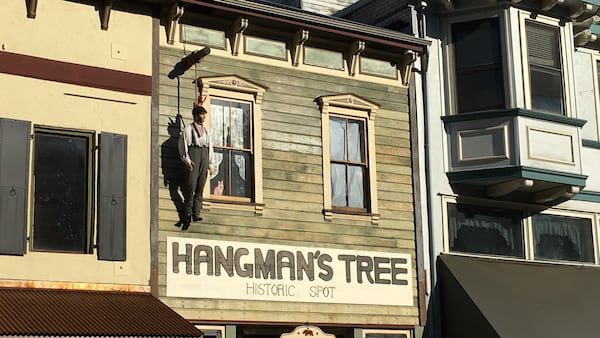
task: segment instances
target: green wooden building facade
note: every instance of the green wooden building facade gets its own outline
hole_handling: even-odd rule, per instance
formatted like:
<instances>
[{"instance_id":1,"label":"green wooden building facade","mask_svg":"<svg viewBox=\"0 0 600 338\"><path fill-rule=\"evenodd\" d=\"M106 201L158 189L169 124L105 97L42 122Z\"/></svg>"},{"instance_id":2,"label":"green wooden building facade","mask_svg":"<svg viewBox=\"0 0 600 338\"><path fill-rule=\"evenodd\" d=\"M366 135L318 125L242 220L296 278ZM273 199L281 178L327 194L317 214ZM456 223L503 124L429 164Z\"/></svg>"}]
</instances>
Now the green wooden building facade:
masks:
<instances>
[{"instance_id":1,"label":"green wooden building facade","mask_svg":"<svg viewBox=\"0 0 600 338\"><path fill-rule=\"evenodd\" d=\"M155 186L153 273L154 290L161 300L210 335L233 337L277 337L298 327L342 337L361 337L385 333L413 337L425 310L419 307L418 231L414 216L413 162L411 156L410 74L412 62L426 49L426 43L411 36L281 7L241 1L191 1L174 8L165 34L158 34L160 46L155 71L154 139L157 144L153 167L158 176ZM204 126L210 130L214 151L212 169L203 193L202 221L192 223L186 231L182 216L182 185L185 173L177 148L181 128L192 123L191 107L199 103L209 111ZM188 61L199 51L207 52L201 59ZM310 335L305 329L297 334Z\"/></svg>"}]
</instances>

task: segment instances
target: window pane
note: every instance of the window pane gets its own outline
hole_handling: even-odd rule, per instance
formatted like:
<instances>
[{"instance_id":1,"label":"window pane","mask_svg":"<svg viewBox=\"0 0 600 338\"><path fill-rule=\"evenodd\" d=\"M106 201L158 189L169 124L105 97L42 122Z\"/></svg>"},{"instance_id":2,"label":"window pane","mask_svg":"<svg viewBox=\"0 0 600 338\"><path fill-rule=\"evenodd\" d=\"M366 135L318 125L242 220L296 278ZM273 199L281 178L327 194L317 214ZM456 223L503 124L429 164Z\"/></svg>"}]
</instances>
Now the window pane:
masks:
<instances>
[{"instance_id":1,"label":"window pane","mask_svg":"<svg viewBox=\"0 0 600 338\"><path fill-rule=\"evenodd\" d=\"M330 117L330 153L331 159L338 160L346 160L345 151L346 127L346 119L335 117Z\"/></svg>"},{"instance_id":2,"label":"window pane","mask_svg":"<svg viewBox=\"0 0 600 338\"><path fill-rule=\"evenodd\" d=\"M526 24L528 55L530 64L541 65L557 69L560 69L560 65L559 32L557 27L555 27L528 21Z\"/></svg>"},{"instance_id":3,"label":"window pane","mask_svg":"<svg viewBox=\"0 0 600 338\"><path fill-rule=\"evenodd\" d=\"M452 37L454 48L454 57L456 81L456 95L458 112L469 112L481 110L501 108L505 107L504 85L500 39L500 25L498 17L481 20L452 24Z\"/></svg>"},{"instance_id":4,"label":"window pane","mask_svg":"<svg viewBox=\"0 0 600 338\"><path fill-rule=\"evenodd\" d=\"M33 245L34 249L83 253L87 252L87 223L88 215L87 211L88 195L88 159L89 139L85 137L71 136L39 132L35 132L34 165L35 184L34 195L34 238Z\"/></svg>"},{"instance_id":5,"label":"window pane","mask_svg":"<svg viewBox=\"0 0 600 338\"><path fill-rule=\"evenodd\" d=\"M253 186L252 186L250 154L246 152L241 152L219 149L215 149L215 160L216 166L215 170L211 176L211 195L219 195L240 197L251 198Z\"/></svg>"},{"instance_id":6,"label":"window pane","mask_svg":"<svg viewBox=\"0 0 600 338\"><path fill-rule=\"evenodd\" d=\"M486 211L476 207L452 204L448 204L448 226L450 250L461 252L498 255L519 257L524 258L523 235L523 229L521 223L521 218L519 213Z\"/></svg>"},{"instance_id":7,"label":"window pane","mask_svg":"<svg viewBox=\"0 0 600 338\"><path fill-rule=\"evenodd\" d=\"M562 93L563 89L561 72L558 71L531 66L530 70L531 84L532 109L537 109L559 114L563 114Z\"/></svg>"},{"instance_id":8,"label":"window pane","mask_svg":"<svg viewBox=\"0 0 600 338\"><path fill-rule=\"evenodd\" d=\"M211 99L211 109L210 113L211 127L213 134L213 144L216 146L226 146L241 149L250 149L251 145L250 136L250 104L240 102Z\"/></svg>"},{"instance_id":9,"label":"window pane","mask_svg":"<svg viewBox=\"0 0 600 338\"><path fill-rule=\"evenodd\" d=\"M503 78L502 69L498 68L490 69L475 69L468 71L457 71L457 99L459 112L470 112L491 109L496 109L503 108L505 105L503 86Z\"/></svg>"},{"instance_id":10,"label":"window pane","mask_svg":"<svg viewBox=\"0 0 600 338\"><path fill-rule=\"evenodd\" d=\"M452 36L455 52L455 63L457 68L461 68L501 63L500 45L499 22L498 18L487 19L453 24L451 28L452 30Z\"/></svg>"},{"instance_id":11,"label":"window pane","mask_svg":"<svg viewBox=\"0 0 600 338\"><path fill-rule=\"evenodd\" d=\"M347 206L346 194L347 190L346 183L346 169L345 165L339 164L331 164L331 174L332 196L332 206Z\"/></svg>"},{"instance_id":12,"label":"window pane","mask_svg":"<svg viewBox=\"0 0 600 338\"><path fill-rule=\"evenodd\" d=\"M577 261L582 262L594 262L594 256L592 226L590 219L551 215L540 214L532 216L533 226L534 246L534 255L536 259Z\"/></svg>"},{"instance_id":13,"label":"window pane","mask_svg":"<svg viewBox=\"0 0 600 338\"><path fill-rule=\"evenodd\" d=\"M364 126L364 122L359 120L348 120L348 133L347 131L348 139L348 161L359 162L364 163L365 161Z\"/></svg>"},{"instance_id":14,"label":"window pane","mask_svg":"<svg viewBox=\"0 0 600 338\"><path fill-rule=\"evenodd\" d=\"M364 181L365 169L361 167L357 166L348 166L348 206L356 208L365 208L364 195Z\"/></svg>"}]
</instances>

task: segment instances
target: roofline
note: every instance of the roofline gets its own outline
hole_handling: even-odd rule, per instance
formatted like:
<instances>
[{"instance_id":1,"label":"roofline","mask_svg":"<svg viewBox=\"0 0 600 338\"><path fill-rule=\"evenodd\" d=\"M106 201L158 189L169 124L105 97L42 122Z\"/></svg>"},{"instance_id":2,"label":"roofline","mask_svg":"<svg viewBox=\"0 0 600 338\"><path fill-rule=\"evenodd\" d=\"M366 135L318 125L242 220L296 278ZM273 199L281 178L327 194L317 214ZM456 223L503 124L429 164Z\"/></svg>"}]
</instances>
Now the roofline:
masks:
<instances>
[{"instance_id":1,"label":"roofline","mask_svg":"<svg viewBox=\"0 0 600 338\"><path fill-rule=\"evenodd\" d=\"M288 24L300 26L304 28L347 36L368 42L372 42L413 51L419 53L424 53L431 42L411 35L391 30L334 17L325 16L307 12L283 8L275 6L250 1L236 0L180 0L180 3L203 6L271 20Z\"/></svg>"}]
</instances>

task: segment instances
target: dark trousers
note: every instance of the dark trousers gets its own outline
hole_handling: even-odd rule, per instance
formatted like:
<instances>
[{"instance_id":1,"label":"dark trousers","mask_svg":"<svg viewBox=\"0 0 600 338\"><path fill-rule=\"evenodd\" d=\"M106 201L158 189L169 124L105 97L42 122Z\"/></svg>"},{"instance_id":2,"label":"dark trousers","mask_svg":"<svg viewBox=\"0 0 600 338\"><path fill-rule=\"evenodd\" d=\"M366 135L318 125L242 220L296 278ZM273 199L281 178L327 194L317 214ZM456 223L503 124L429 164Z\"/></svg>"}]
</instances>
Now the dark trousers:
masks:
<instances>
[{"instance_id":1,"label":"dark trousers","mask_svg":"<svg viewBox=\"0 0 600 338\"><path fill-rule=\"evenodd\" d=\"M194 165L191 171L187 171L185 183L183 191L184 197L184 212L186 216L199 215L202 207L202 194L207 178L209 163L209 148L205 147L188 147L188 153Z\"/></svg>"}]
</instances>

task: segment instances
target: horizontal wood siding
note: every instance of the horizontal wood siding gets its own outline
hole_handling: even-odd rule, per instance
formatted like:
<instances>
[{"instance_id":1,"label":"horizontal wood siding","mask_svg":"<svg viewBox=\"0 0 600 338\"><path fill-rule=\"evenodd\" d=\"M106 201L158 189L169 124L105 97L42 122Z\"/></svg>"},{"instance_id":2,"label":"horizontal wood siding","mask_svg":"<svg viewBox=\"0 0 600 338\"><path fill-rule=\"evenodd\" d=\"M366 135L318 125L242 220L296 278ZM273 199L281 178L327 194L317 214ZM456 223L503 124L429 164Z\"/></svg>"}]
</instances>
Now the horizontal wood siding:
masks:
<instances>
[{"instance_id":1,"label":"horizontal wood siding","mask_svg":"<svg viewBox=\"0 0 600 338\"><path fill-rule=\"evenodd\" d=\"M410 143L407 90L378 84L278 67L209 55L196 68L197 77L237 75L266 88L262 108L262 124L264 216L255 216L253 212L213 208L203 215L203 223L193 223L186 233L173 225L179 220L173 199L179 193L170 178L183 176L182 167L176 155L177 133L175 122L179 102L186 124L191 122L190 108L194 98L192 83L195 73L193 68L187 71L178 82L165 76L182 57L182 51L170 48L161 48L160 113L159 122L161 155L159 175L162 183L159 193L159 293L161 299L188 319L301 323L325 323L395 325L413 325L418 323L415 260L415 238L412 200ZM333 304L322 304L203 299L166 298L166 240L168 236L332 248L407 253L412 256L414 307L403 307ZM380 105L375 118L375 136L377 164L377 185L381 218L379 226L373 227L369 221L334 218L332 222L325 222L323 214L323 185L321 123L321 113L315 101L318 96L351 93Z\"/></svg>"}]
</instances>

